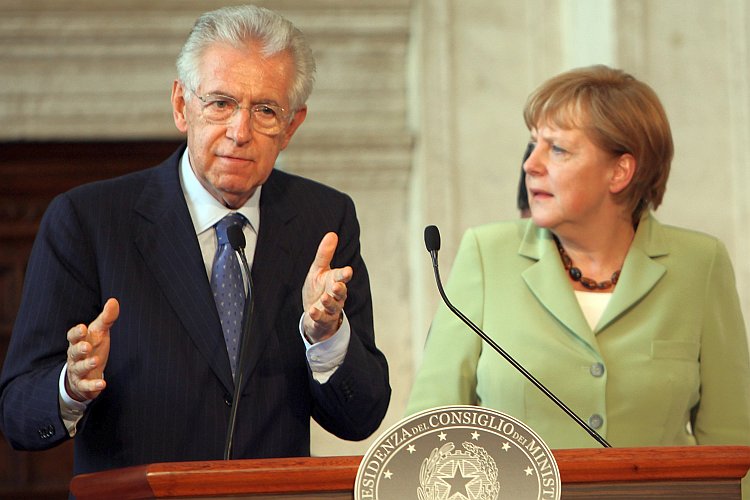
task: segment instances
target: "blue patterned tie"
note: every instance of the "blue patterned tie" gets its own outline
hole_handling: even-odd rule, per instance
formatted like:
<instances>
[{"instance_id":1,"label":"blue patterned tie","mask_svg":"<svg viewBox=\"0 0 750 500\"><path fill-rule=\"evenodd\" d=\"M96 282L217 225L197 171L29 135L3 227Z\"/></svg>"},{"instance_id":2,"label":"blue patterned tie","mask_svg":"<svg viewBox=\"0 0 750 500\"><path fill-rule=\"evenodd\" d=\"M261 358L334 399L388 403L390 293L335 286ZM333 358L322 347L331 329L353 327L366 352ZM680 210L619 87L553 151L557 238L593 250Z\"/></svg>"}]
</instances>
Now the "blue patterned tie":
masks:
<instances>
[{"instance_id":1,"label":"blue patterned tie","mask_svg":"<svg viewBox=\"0 0 750 500\"><path fill-rule=\"evenodd\" d=\"M236 369L240 341L245 300L245 290L241 268L238 259L227 238L227 227L234 225L243 226L246 220L240 213L230 213L218 222L215 226L218 242L218 246L213 265L211 279L211 285L222 326L233 377Z\"/></svg>"}]
</instances>

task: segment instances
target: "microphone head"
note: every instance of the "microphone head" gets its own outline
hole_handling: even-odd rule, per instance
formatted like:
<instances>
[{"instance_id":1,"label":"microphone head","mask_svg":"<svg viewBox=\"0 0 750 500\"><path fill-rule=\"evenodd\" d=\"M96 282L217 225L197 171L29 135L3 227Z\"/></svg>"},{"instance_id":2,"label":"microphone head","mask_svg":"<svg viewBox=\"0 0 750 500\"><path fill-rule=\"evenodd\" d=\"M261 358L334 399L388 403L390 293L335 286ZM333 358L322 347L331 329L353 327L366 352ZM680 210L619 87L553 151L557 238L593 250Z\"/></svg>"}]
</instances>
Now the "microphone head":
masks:
<instances>
[{"instance_id":1,"label":"microphone head","mask_svg":"<svg viewBox=\"0 0 750 500\"><path fill-rule=\"evenodd\" d=\"M424 233L424 238L426 247L429 252L438 251L440 248L441 243L440 238L440 234L438 228L434 225L430 225L425 228Z\"/></svg>"},{"instance_id":2,"label":"microphone head","mask_svg":"<svg viewBox=\"0 0 750 500\"><path fill-rule=\"evenodd\" d=\"M230 244L234 251L238 251L245 248L246 241L243 233L241 225L234 224L227 227L227 237Z\"/></svg>"}]
</instances>

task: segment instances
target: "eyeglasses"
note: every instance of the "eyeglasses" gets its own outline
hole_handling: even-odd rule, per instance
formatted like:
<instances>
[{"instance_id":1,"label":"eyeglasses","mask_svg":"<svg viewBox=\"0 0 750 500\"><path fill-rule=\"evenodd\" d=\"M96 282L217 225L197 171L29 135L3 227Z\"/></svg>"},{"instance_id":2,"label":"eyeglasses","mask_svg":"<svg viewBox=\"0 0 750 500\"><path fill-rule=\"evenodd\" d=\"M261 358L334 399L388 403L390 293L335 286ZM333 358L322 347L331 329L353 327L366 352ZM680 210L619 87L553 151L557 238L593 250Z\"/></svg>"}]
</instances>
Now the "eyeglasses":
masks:
<instances>
[{"instance_id":1,"label":"eyeglasses","mask_svg":"<svg viewBox=\"0 0 750 500\"><path fill-rule=\"evenodd\" d=\"M208 122L214 124L227 124L240 109L246 109L250 112L252 128L258 132L269 135L279 134L288 124L290 115L286 109L276 105L263 103L245 107L241 106L237 100L228 96L217 94L207 94L202 96L193 90L189 89L201 102L201 116Z\"/></svg>"}]
</instances>

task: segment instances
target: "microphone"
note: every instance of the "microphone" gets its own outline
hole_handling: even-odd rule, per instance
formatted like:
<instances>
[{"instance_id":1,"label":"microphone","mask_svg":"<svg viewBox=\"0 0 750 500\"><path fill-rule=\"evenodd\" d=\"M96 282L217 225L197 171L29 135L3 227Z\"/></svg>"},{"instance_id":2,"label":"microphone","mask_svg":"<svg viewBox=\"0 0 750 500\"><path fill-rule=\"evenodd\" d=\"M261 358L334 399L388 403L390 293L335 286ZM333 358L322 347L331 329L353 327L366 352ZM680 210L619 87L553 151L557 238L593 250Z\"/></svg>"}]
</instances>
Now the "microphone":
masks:
<instances>
[{"instance_id":1,"label":"microphone","mask_svg":"<svg viewBox=\"0 0 750 500\"><path fill-rule=\"evenodd\" d=\"M440 248L440 236L438 228L433 225L425 227L424 234L425 245L431 256L437 287L442 298L448 308L498 353L504 358L542 392L597 441L606 448L611 448L610 444L566 405L553 393L540 382L517 361L451 303L445 293L442 284L439 273L437 253Z\"/></svg>"},{"instance_id":2,"label":"microphone","mask_svg":"<svg viewBox=\"0 0 750 500\"><path fill-rule=\"evenodd\" d=\"M224 459L227 460L231 459L234 432L236 425L236 420L241 388L243 384L245 364L244 360L247 347L254 308L254 300L252 279L250 270L244 250L246 242L241 225L232 225L227 228L227 237L233 250L238 253L242 262L248 283L248 288L249 300L245 301L238 365L235 375L235 383L226 439L224 454Z\"/></svg>"}]
</instances>

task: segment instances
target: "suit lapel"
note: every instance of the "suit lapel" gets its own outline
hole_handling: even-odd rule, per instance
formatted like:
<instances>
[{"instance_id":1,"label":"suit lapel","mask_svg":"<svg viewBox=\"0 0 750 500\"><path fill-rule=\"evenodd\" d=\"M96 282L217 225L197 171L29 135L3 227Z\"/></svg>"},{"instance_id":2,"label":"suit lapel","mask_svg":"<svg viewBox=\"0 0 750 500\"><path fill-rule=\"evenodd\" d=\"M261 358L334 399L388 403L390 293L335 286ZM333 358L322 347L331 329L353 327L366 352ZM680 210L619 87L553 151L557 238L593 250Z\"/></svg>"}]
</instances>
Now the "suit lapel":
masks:
<instances>
[{"instance_id":1,"label":"suit lapel","mask_svg":"<svg viewBox=\"0 0 750 500\"><path fill-rule=\"evenodd\" d=\"M229 363L218 316L195 232L179 181L178 164L183 147L154 171L153 179L144 190L136 206L136 210L143 220L135 243L156 279L162 292L167 298L192 340L227 390L231 392L233 385Z\"/></svg>"},{"instance_id":2,"label":"suit lapel","mask_svg":"<svg viewBox=\"0 0 750 500\"><path fill-rule=\"evenodd\" d=\"M290 290L299 287L289 280L296 261L295 254L299 252L294 245L296 235L292 222L296 213L295 204L288 197L285 191L282 173L274 171L262 188L260 204L261 223L253 261L252 275L253 279L254 314L245 357L246 368L245 385L249 381L263 354L268 345L280 340L271 336L277 335L276 320Z\"/></svg>"}]
</instances>

